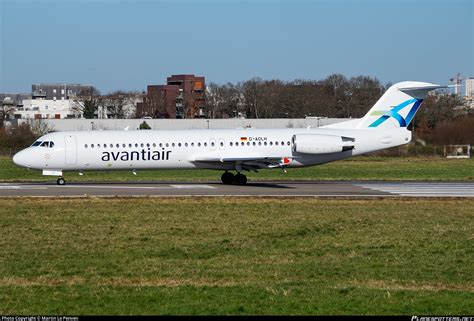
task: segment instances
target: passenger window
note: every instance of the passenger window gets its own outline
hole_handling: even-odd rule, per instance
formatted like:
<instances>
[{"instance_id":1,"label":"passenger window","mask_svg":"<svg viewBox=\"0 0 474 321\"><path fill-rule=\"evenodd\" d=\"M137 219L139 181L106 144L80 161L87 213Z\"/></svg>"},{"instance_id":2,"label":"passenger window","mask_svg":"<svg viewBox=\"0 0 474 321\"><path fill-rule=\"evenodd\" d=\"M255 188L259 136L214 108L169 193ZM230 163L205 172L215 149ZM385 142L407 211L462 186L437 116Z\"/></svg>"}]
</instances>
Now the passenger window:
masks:
<instances>
[{"instance_id":1,"label":"passenger window","mask_svg":"<svg viewBox=\"0 0 474 321\"><path fill-rule=\"evenodd\" d=\"M138 143L135 143L135 147L137 148L138 147Z\"/></svg>"},{"instance_id":2,"label":"passenger window","mask_svg":"<svg viewBox=\"0 0 474 321\"><path fill-rule=\"evenodd\" d=\"M175 143L172 143L172 147L175 147Z\"/></svg>"},{"instance_id":3,"label":"passenger window","mask_svg":"<svg viewBox=\"0 0 474 321\"><path fill-rule=\"evenodd\" d=\"M191 145L191 147L194 147L194 142L192 142Z\"/></svg>"},{"instance_id":4,"label":"passenger window","mask_svg":"<svg viewBox=\"0 0 474 321\"><path fill-rule=\"evenodd\" d=\"M186 147L188 147L188 143L186 141L185 146Z\"/></svg>"},{"instance_id":5,"label":"passenger window","mask_svg":"<svg viewBox=\"0 0 474 321\"><path fill-rule=\"evenodd\" d=\"M150 144L148 143L145 145L148 147L150 147Z\"/></svg>"},{"instance_id":6,"label":"passenger window","mask_svg":"<svg viewBox=\"0 0 474 321\"><path fill-rule=\"evenodd\" d=\"M83 146L86 148L88 148L88 145L86 144Z\"/></svg>"},{"instance_id":7,"label":"passenger window","mask_svg":"<svg viewBox=\"0 0 474 321\"><path fill-rule=\"evenodd\" d=\"M156 143L152 143L154 144L151 146L156 147Z\"/></svg>"},{"instance_id":8,"label":"passenger window","mask_svg":"<svg viewBox=\"0 0 474 321\"><path fill-rule=\"evenodd\" d=\"M94 148L94 144L91 144L91 148Z\"/></svg>"},{"instance_id":9,"label":"passenger window","mask_svg":"<svg viewBox=\"0 0 474 321\"><path fill-rule=\"evenodd\" d=\"M253 142L253 146L256 146L256 142Z\"/></svg>"},{"instance_id":10,"label":"passenger window","mask_svg":"<svg viewBox=\"0 0 474 321\"><path fill-rule=\"evenodd\" d=\"M122 144L122 147L125 148L126 146L126 144Z\"/></svg>"},{"instance_id":11,"label":"passenger window","mask_svg":"<svg viewBox=\"0 0 474 321\"><path fill-rule=\"evenodd\" d=\"M288 140L287 145L290 146L290 141L289 142Z\"/></svg>"},{"instance_id":12,"label":"passenger window","mask_svg":"<svg viewBox=\"0 0 474 321\"><path fill-rule=\"evenodd\" d=\"M110 148L113 148L113 144L110 144Z\"/></svg>"},{"instance_id":13,"label":"passenger window","mask_svg":"<svg viewBox=\"0 0 474 321\"><path fill-rule=\"evenodd\" d=\"M181 147L182 146L181 143L178 143L178 147Z\"/></svg>"},{"instance_id":14,"label":"passenger window","mask_svg":"<svg viewBox=\"0 0 474 321\"><path fill-rule=\"evenodd\" d=\"M204 146L207 147L207 142L204 142Z\"/></svg>"},{"instance_id":15,"label":"passenger window","mask_svg":"<svg viewBox=\"0 0 474 321\"><path fill-rule=\"evenodd\" d=\"M233 143L232 142L228 143L231 145L229 146L233 146Z\"/></svg>"},{"instance_id":16,"label":"passenger window","mask_svg":"<svg viewBox=\"0 0 474 321\"><path fill-rule=\"evenodd\" d=\"M197 144L199 148L201 145L201 143L199 142Z\"/></svg>"}]
</instances>

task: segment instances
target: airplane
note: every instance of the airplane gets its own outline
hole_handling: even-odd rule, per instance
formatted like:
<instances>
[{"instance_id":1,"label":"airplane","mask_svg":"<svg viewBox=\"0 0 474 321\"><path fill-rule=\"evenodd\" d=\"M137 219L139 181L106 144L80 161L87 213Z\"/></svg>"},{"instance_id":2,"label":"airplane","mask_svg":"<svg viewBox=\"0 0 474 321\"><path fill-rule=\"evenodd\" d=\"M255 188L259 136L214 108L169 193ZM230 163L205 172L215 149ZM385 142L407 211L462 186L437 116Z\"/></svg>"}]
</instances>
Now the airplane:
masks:
<instances>
[{"instance_id":1,"label":"airplane","mask_svg":"<svg viewBox=\"0 0 474 321\"><path fill-rule=\"evenodd\" d=\"M315 128L251 129L146 130L124 131L70 131L49 133L41 137L29 147L16 153L13 158L14 163L23 167L41 170L43 175L58 176L57 185L64 185L63 172L69 172L127 170L135 172L141 170L180 169L211 169L224 171L221 177L222 184L246 185L247 181L244 171L256 171L264 169L303 167L318 165L409 143L412 137L411 131L407 128L429 91L447 87L424 82L404 81L391 86L367 113L364 117Z\"/></svg>"}]
</instances>

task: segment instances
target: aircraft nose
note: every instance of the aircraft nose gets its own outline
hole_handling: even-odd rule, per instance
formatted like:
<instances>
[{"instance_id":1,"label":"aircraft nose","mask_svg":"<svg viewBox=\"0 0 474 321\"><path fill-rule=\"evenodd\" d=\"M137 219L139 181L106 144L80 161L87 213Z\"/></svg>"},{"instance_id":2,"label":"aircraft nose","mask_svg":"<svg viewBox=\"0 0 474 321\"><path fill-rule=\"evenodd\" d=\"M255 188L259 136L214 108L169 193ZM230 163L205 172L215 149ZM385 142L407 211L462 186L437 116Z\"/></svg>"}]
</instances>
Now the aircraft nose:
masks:
<instances>
[{"instance_id":1,"label":"aircraft nose","mask_svg":"<svg viewBox=\"0 0 474 321\"><path fill-rule=\"evenodd\" d=\"M23 151L20 151L13 156L13 161L16 165L25 167L29 167L28 163L27 165L28 159L27 154L25 150L21 150Z\"/></svg>"}]
</instances>

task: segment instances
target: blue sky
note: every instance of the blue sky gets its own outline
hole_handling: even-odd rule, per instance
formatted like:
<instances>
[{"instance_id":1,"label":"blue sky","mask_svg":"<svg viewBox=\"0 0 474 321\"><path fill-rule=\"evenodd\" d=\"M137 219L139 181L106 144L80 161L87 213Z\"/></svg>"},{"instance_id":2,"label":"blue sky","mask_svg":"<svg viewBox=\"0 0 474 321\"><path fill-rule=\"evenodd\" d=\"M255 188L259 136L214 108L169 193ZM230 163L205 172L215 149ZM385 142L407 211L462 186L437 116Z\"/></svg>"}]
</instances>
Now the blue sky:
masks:
<instances>
[{"instance_id":1,"label":"blue sky","mask_svg":"<svg viewBox=\"0 0 474 321\"><path fill-rule=\"evenodd\" d=\"M1 37L0 42L0 92L30 92L32 83L49 82L67 82L91 84L104 93L116 90L146 90L146 85L164 83L170 74L190 73L205 76L207 82L236 82L256 77L285 80L302 79L321 79L333 73L340 73L348 77L362 75L377 77L382 83L415 80L447 84L449 79L459 72L464 76L474 76L474 41L473 0L377 0L313 0L273 1L265 0L243 1L143 1L100 1L70 0L52 1L0 0Z\"/></svg>"}]
</instances>

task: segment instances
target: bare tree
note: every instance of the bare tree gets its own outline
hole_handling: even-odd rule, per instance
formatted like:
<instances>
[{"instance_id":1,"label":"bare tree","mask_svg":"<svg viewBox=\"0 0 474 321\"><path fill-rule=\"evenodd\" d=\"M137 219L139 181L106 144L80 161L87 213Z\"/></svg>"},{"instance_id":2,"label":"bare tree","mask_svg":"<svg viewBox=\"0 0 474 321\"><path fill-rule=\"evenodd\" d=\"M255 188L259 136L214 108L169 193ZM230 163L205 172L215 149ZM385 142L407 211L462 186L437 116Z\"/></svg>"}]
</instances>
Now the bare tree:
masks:
<instances>
[{"instance_id":1,"label":"bare tree","mask_svg":"<svg viewBox=\"0 0 474 321\"><path fill-rule=\"evenodd\" d=\"M27 122L28 125L33 133L38 136L42 136L50 132L50 129L47 123L42 119L29 119Z\"/></svg>"},{"instance_id":2,"label":"bare tree","mask_svg":"<svg viewBox=\"0 0 474 321\"><path fill-rule=\"evenodd\" d=\"M219 118L224 118L222 112L224 104L224 99L223 88L219 85L211 82L207 88L205 93L206 109L207 116L212 119Z\"/></svg>"},{"instance_id":3,"label":"bare tree","mask_svg":"<svg viewBox=\"0 0 474 321\"><path fill-rule=\"evenodd\" d=\"M1 104L0 111L0 128L3 128L5 125L5 121L9 120L15 108L15 105L13 101L10 97L5 97L7 98L4 98Z\"/></svg>"},{"instance_id":4,"label":"bare tree","mask_svg":"<svg viewBox=\"0 0 474 321\"><path fill-rule=\"evenodd\" d=\"M97 111L98 107L101 103L101 99L100 92L97 88L93 87L92 86L91 90L82 90L76 95L69 98L73 101L73 105L78 112L80 117L81 114L85 118L94 118Z\"/></svg>"},{"instance_id":5,"label":"bare tree","mask_svg":"<svg viewBox=\"0 0 474 321\"><path fill-rule=\"evenodd\" d=\"M108 94L102 97L101 102L101 106L107 111L105 112L111 111L113 118L121 119L125 118L125 112L126 114L125 108L131 104L134 104L131 98L134 94L134 93L125 92L120 90Z\"/></svg>"},{"instance_id":6,"label":"bare tree","mask_svg":"<svg viewBox=\"0 0 474 321\"><path fill-rule=\"evenodd\" d=\"M246 118L259 118L259 111L261 96L261 92L262 80L259 78L252 78L250 81L246 81L242 84L243 94L244 99L246 108Z\"/></svg>"},{"instance_id":7,"label":"bare tree","mask_svg":"<svg viewBox=\"0 0 474 321\"><path fill-rule=\"evenodd\" d=\"M346 102L346 107L344 111L347 117L362 117L375 102L383 95L385 89L380 83L377 79L364 76L358 76L350 79Z\"/></svg>"}]
</instances>

